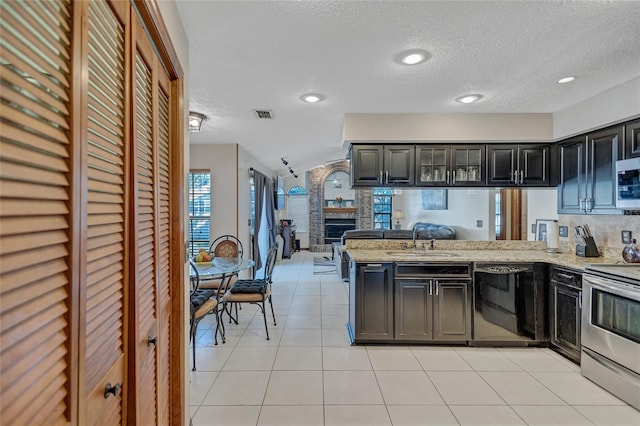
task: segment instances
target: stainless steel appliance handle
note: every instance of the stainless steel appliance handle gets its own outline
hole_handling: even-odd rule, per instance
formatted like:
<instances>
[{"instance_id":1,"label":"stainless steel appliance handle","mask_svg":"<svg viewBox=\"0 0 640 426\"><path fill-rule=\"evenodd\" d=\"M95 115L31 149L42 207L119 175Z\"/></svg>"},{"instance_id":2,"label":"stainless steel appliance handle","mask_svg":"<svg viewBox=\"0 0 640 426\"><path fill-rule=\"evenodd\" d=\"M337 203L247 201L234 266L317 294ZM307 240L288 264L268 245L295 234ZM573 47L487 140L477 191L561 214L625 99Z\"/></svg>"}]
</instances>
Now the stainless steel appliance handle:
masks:
<instances>
[{"instance_id":1,"label":"stainless steel appliance handle","mask_svg":"<svg viewBox=\"0 0 640 426\"><path fill-rule=\"evenodd\" d=\"M616 281L601 277L594 277L586 275L583 282L589 292L590 289L595 289L612 294L622 296L635 301L640 301L640 294L637 290L637 286Z\"/></svg>"},{"instance_id":2,"label":"stainless steel appliance handle","mask_svg":"<svg viewBox=\"0 0 640 426\"><path fill-rule=\"evenodd\" d=\"M582 292L581 290L578 294L579 307L581 311L582 309Z\"/></svg>"}]
</instances>

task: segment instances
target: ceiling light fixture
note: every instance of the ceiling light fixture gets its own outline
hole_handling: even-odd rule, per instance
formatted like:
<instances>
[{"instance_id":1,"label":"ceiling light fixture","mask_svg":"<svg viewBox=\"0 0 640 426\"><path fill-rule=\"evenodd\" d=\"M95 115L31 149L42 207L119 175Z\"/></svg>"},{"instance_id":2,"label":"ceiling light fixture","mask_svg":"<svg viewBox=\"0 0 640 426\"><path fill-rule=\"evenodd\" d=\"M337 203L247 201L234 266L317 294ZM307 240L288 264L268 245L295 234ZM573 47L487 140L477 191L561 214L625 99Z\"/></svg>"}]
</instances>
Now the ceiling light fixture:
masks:
<instances>
[{"instance_id":1,"label":"ceiling light fixture","mask_svg":"<svg viewBox=\"0 0 640 426\"><path fill-rule=\"evenodd\" d=\"M411 49L400 52L394 58L395 62L401 65L417 65L425 62L432 56L429 52L423 49Z\"/></svg>"},{"instance_id":2,"label":"ceiling light fixture","mask_svg":"<svg viewBox=\"0 0 640 426\"><path fill-rule=\"evenodd\" d=\"M300 99L308 103L316 103L320 102L325 99L325 96L321 94L317 93L308 93L301 96Z\"/></svg>"},{"instance_id":3,"label":"ceiling light fixture","mask_svg":"<svg viewBox=\"0 0 640 426\"><path fill-rule=\"evenodd\" d=\"M456 98L455 100L460 103L467 104L475 102L483 98L483 95L477 94L469 94Z\"/></svg>"},{"instance_id":4,"label":"ceiling light fixture","mask_svg":"<svg viewBox=\"0 0 640 426\"><path fill-rule=\"evenodd\" d=\"M295 173L292 169L293 168L289 167L289 171L293 176L294 178L298 178L298 175L296 174Z\"/></svg>"},{"instance_id":5,"label":"ceiling light fixture","mask_svg":"<svg viewBox=\"0 0 640 426\"><path fill-rule=\"evenodd\" d=\"M558 80L557 79L557 83L562 84L571 82L575 80L575 77L573 76L570 76L562 78Z\"/></svg>"},{"instance_id":6,"label":"ceiling light fixture","mask_svg":"<svg viewBox=\"0 0 640 426\"><path fill-rule=\"evenodd\" d=\"M200 131L203 122L207 117L203 114L191 111L189 113L189 133L195 133Z\"/></svg>"}]
</instances>

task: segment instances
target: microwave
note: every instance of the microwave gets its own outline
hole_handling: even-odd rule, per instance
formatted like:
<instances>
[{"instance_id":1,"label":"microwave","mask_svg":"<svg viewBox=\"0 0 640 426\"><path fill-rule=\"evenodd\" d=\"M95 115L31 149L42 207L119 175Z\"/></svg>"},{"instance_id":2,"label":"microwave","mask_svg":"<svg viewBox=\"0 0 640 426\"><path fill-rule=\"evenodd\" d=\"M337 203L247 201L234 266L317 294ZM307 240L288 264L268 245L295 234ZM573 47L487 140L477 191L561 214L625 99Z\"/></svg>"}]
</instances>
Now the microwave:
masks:
<instances>
[{"instance_id":1,"label":"microwave","mask_svg":"<svg viewBox=\"0 0 640 426\"><path fill-rule=\"evenodd\" d=\"M640 157L616 161L616 208L630 210L640 210Z\"/></svg>"}]
</instances>

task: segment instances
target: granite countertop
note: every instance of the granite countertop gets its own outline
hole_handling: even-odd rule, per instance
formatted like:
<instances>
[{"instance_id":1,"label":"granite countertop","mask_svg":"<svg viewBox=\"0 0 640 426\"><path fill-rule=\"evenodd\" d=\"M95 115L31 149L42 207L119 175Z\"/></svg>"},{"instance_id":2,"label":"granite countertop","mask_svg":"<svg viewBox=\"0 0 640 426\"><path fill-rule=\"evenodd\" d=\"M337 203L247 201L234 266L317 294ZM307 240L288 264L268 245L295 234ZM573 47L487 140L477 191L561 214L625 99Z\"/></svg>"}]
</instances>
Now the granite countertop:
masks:
<instances>
[{"instance_id":1,"label":"granite countertop","mask_svg":"<svg viewBox=\"0 0 640 426\"><path fill-rule=\"evenodd\" d=\"M523 263L542 262L583 271L586 264L610 264L623 260L615 258L616 254L605 251L605 256L597 257L579 257L575 255L574 247L561 247L562 253L547 253L545 242L521 241L495 241L489 242L467 241L435 241L435 250L428 250L429 241L419 241L417 250L410 249L410 242L394 240L356 240L347 242L345 249L356 262L489 262L493 263L518 262ZM405 256L401 253L411 253ZM455 256L445 256L449 253Z\"/></svg>"}]
</instances>

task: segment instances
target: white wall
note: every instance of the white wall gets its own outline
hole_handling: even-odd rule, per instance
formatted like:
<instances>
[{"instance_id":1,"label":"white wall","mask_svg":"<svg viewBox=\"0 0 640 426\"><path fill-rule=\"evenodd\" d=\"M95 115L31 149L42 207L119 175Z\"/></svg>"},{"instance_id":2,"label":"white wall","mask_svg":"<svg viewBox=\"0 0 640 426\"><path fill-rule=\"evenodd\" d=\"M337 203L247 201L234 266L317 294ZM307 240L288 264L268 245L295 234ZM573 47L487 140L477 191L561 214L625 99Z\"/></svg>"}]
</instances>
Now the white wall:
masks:
<instances>
[{"instance_id":1,"label":"white wall","mask_svg":"<svg viewBox=\"0 0 640 426\"><path fill-rule=\"evenodd\" d=\"M394 195L394 209L401 208L405 215L405 219L401 220L404 229L410 229L415 222L426 222L450 226L456 229L456 239L465 240L488 240L495 239L495 221L494 217L495 209L493 190L482 189L478 190L470 189L448 189L448 210L422 210L422 190L403 190L401 194ZM476 220L482 220L483 224L482 229L476 226Z\"/></svg>"},{"instance_id":2,"label":"white wall","mask_svg":"<svg viewBox=\"0 0 640 426\"><path fill-rule=\"evenodd\" d=\"M285 180L285 194L289 191L289 189L295 186L299 186L303 188L307 189L307 173L302 173L298 175L298 178L294 178L293 176L286 176L284 180ZM300 232L296 231L296 239L299 239L301 248L309 249L309 232ZM289 218L289 198L285 196L285 210L280 213L280 216L282 219ZM307 197L307 204L308 202L308 195Z\"/></svg>"},{"instance_id":3,"label":"white wall","mask_svg":"<svg viewBox=\"0 0 640 426\"><path fill-rule=\"evenodd\" d=\"M528 189L522 192L527 194L527 232L528 240L535 240L535 234L531 232L531 225L536 223L536 219L545 219L556 220L558 219L557 208L557 189Z\"/></svg>"},{"instance_id":4,"label":"white wall","mask_svg":"<svg viewBox=\"0 0 640 426\"><path fill-rule=\"evenodd\" d=\"M189 46L185 31L177 10L175 2L159 1L157 4L181 66L184 72L183 85L183 105L186 105L183 112L183 122L188 124L189 86ZM190 423L190 392L189 379L190 375L189 326L189 286L184 286L184 316L183 321L185 328L183 345L185 349L184 357L185 361L183 375L185 379L184 388L184 399L181 404L185 407L182 417L184 425ZM190 156L188 126L184 127L183 175L185 184L182 190L184 194L188 194L188 175ZM188 229L188 203L184 201L184 210L183 214L185 219L184 230ZM189 271L185 263L183 282L189 282ZM184 243L186 245L187 233Z\"/></svg>"},{"instance_id":5,"label":"white wall","mask_svg":"<svg viewBox=\"0 0 640 426\"><path fill-rule=\"evenodd\" d=\"M211 170L211 183L212 187L211 202L211 209L212 215L211 220L210 241L221 235L227 234L238 235L239 230L238 213L238 160L238 146L234 144L192 144L190 154L191 158L190 169L206 169Z\"/></svg>"},{"instance_id":6,"label":"white wall","mask_svg":"<svg viewBox=\"0 0 640 426\"><path fill-rule=\"evenodd\" d=\"M349 142L362 141L459 141L463 142L474 141L550 141L553 137L553 118L551 114L437 114L433 113L397 114L381 114L347 113L344 119L344 140Z\"/></svg>"},{"instance_id":7,"label":"white wall","mask_svg":"<svg viewBox=\"0 0 640 426\"><path fill-rule=\"evenodd\" d=\"M640 77L613 88L593 97L554 113L553 118L553 134L555 140L560 139L618 122L640 115Z\"/></svg>"}]
</instances>

